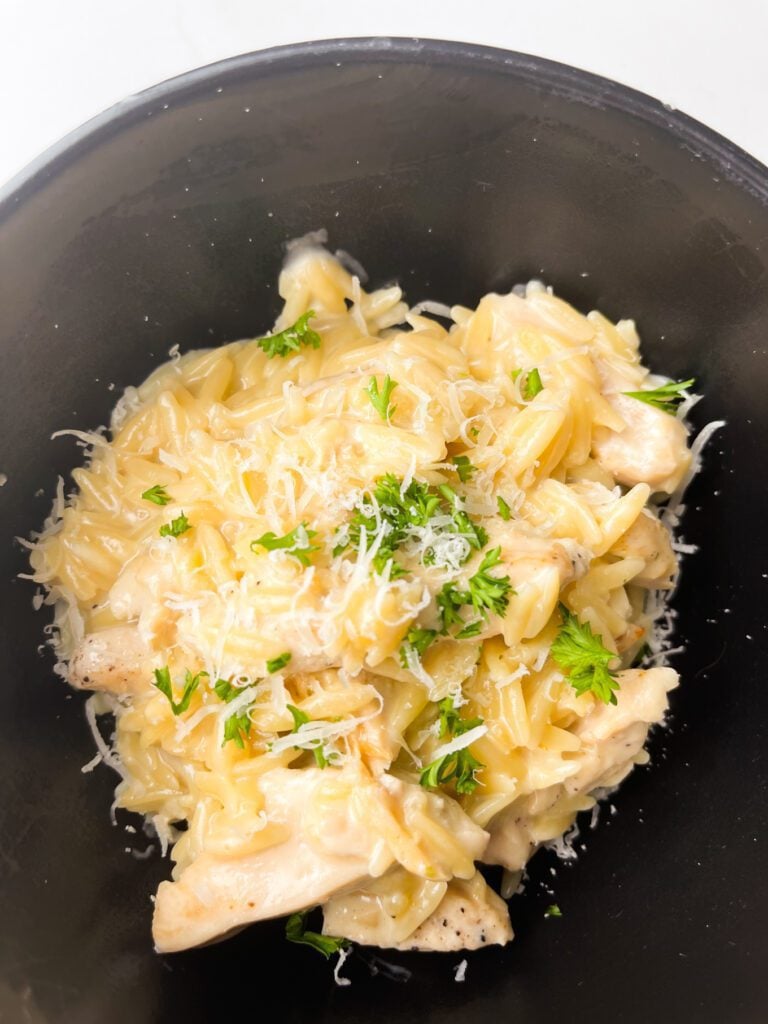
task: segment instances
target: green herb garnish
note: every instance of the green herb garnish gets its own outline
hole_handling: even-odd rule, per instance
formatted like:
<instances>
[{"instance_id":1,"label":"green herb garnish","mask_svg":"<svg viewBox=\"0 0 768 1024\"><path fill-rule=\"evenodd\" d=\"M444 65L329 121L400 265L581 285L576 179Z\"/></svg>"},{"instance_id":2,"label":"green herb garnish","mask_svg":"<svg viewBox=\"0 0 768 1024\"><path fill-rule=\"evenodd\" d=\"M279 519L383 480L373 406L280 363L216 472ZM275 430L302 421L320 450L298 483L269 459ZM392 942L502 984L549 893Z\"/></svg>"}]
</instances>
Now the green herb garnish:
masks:
<instances>
[{"instance_id":1,"label":"green herb garnish","mask_svg":"<svg viewBox=\"0 0 768 1024\"><path fill-rule=\"evenodd\" d=\"M214 691L219 698L227 704L242 692L242 688L236 686L226 679L218 678L214 685Z\"/></svg>"},{"instance_id":2,"label":"green herb garnish","mask_svg":"<svg viewBox=\"0 0 768 1024\"><path fill-rule=\"evenodd\" d=\"M364 536L366 550L378 543L373 562L374 570L380 575L391 562L390 578L396 579L407 571L393 559L397 550L416 527L425 527L436 516L450 517L451 525L445 525L445 518L438 528L438 532L456 532L466 539L471 548L479 550L487 543L487 532L462 509L460 496L446 484L436 488L414 479L405 488L402 480L390 473L378 479L370 493L377 508L361 503L349 522L338 530L333 555L338 556L351 547L359 551ZM423 555L423 565L434 564L434 552L429 548Z\"/></svg>"},{"instance_id":3,"label":"green herb garnish","mask_svg":"<svg viewBox=\"0 0 768 1024\"><path fill-rule=\"evenodd\" d=\"M458 794L472 794L479 784L475 776L476 771L486 766L469 753L468 746L452 753L446 754L430 763L421 773L419 781L426 788L434 788L452 781ZM482 718L461 719L454 705L453 698L448 697L438 703L439 719L439 738L458 737L483 724Z\"/></svg>"},{"instance_id":4,"label":"green herb garnish","mask_svg":"<svg viewBox=\"0 0 768 1024\"><path fill-rule=\"evenodd\" d=\"M251 705L228 717L225 722L222 746L231 740L235 742L239 748L244 749L244 739L250 735L251 723L248 713ZM228 681L220 678L214 683L214 690L217 696L225 703L229 703L242 693L247 687L239 687Z\"/></svg>"},{"instance_id":5,"label":"green herb garnish","mask_svg":"<svg viewBox=\"0 0 768 1024\"><path fill-rule=\"evenodd\" d=\"M557 904L550 904L546 909L544 916L547 918L559 918L563 916L561 910Z\"/></svg>"},{"instance_id":6,"label":"green herb garnish","mask_svg":"<svg viewBox=\"0 0 768 1024\"><path fill-rule=\"evenodd\" d=\"M297 707L291 704L286 704L287 708L293 717L294 723L292 733L298 733L303 725L310 723L312 721L307 714ZM330 764L331 758L326 756L323 743L319 742L311 748L316 762L319 768L323 769ZM303 749L297 747L293 749Z\"/></svg>"},{"instance_id":7,"label":"green herb garnish","mask_svg":"<svg viewBox=\"0 0 768 1024\"><path fill-rule=\"evenodd\" d=\"M169 668L167 666L154 670L155 681L153 685L165 695L170 704L173 714L177 716L187 711L193 694L197 689L202 678L207 677L208 673L203 671L194 675L187 669L185 673L185 683L181 698L178 702L174 702L173 690Z\"/></svg>"},{"instance_id":8,"label":"green herb garnish","mask_svg":"<svg viewBox=\"0 0 768 1024\"><path fill-rule=\"evenodd\" d=\"M464 621L459 612L462 606L471 600L469 593L458 589L453 583L445 583L436 596L436 601L441 620L441 632L445 634L449 631L450 626L457 624L463 625Z\"/></svg>"},{"instance_id":9,"label":"green herb garnish","mask_svg":"<svg viewBox=\"0 0 768 1024\"><path fill-rule=\"evenodd\" d=\"M511 508L503 498L499 495L497 499L498 515L505 521L509 521L511 517Z\"/></svg>"},{"instance_id":10,"label":"green herb garnish","mask_svg":"<svg viewBox=\"0 0 768 1024\"><path fill-rule=\"evenodd\" d=\"M452 457L452 461L456 468L457 473L461 482L467 482L478 469L471 463L468 456L464 455L460 455Z\"/></svg>"},{"instance_id":11,"label":"green herb garnish","mask_svg":"<svg viewBox=\"0 0 768 1024\"><path fill-rule=\"evenodd\" d=\"M146 490L142 493L141 498L160 506L166 505L172 501L171 497L167 492L163 485L157 484Z\"/></svg>"},{"instance_id":12,"label":"green herb garnish","mask_svg":"<svg viewBox=\"0 0 768 1024\"><path fill-rule=\"evenodd\" d=\"M426 650L436 638L437 634L437 630L413 627L407 633L403 643L400 648L399 655L402 667L406 669L410 669L409 659L409 655L415 655L420 660Z\"/></svg>"},{"instance_id":13,"label":"green herb garnish","mask_svg":"<svg viewBox=\"0 0 768 1024\"><path fill-rule=\"evenodd\" d=\"M287 919L285 930L286 939L291 942L307 945L318 951L327 959L341 950L349 947L350 943L348 939L320 934L306 929L305 921L307 912L293 914Z\"/></svg>"},{"instance_id":14,"label":"green herb garnish","mask_svg":"<svg viewBox=\"0 0 768 1024\"><path fill-rule=\"evenodd\" d=\"M480 551L488 541L488 535L483 527L471 520L469 516L460 506L461 498L447 483L438 487L439 491L451 507L453 521L457 531L461 535L467 540L471 547Z\"/></svg>"},{"instance_id":15,"label":"green herb garnish","mask_svg":"<svg viewBox=\"0 0 768 1024\"><path fill-rule=\"evenodd\" d=\"M646 403L671 415L675 415L679 404L685 397L681 392L690 389L695 383L695 378L680 382L671 382L651 390L622 392L627 396Z\"/></svg>"},{"instance_id":16,"label":"green herb garnish","mask_svg":"<svg viewBox=\"0 0 768 1024\"><path fill-rule=\"evenodd\" d=\"M468 581L471 604L486 619L489 610L502 617L508 606L510 594L514 594L508 576L498 577L490 576L488 570L499 564L501 560L500 547L496 547L485 554L476 573Z\"/></svg>"},{"instance_id":17,"label":"green herb garnish","mask_svg":"<svg viewBox=\"0 0 768 1024\"><path fill-rule=\"evenodd\" d=\"M617 704L617 699L614 691L619 688L619 682L607 665L617 656L603 645L601 636L596 636L588 623L583 623L561 603L559 607L563 624L549 651L556 663L568 673L568 680L579 695L590 692L605 703Z\"/></svg>"},{"instance_id":18,"label":"green herb garnish","mask_svg":"<svg viewBox=\"0 0 768 1024\"><path fill-rule=\"evenodd\" d=\"M317 531L308 529L306 521L302 523L287 534L281 537L276 536L274 532L270 531L250 543L251 550L255 552L257 547L262 547L267 550L284 550L289 554L298 559L305 567L310 565L311 559L311 553L320 550L320 545L311 545L311 539L317 536Z\"/></svg>"},{"instance_id":19,"label":"green herb garnish","mask_svg":"<svg viewBox=\"0 0 768 1024\"><path fill-rule=\"evenodd\" d=\"M313 310L309 310L297 319L293 325L276 334L255 340L269 358L276 356L286 357L292 353L299 351L302 345L318 348L321 342L320 335L308 326L309 320L317 315Z\"/></svg>"},{"instance_id":20,"label":"green herb garnish","mask_svg":"<svg viewBox=\"0 0 768 1024\"><path fill-rule=\"evenodd\" d=\"M483 620L475 620L465 626L455 634L456 639L467 639L477 636L481 631L483 627Z\"/></svg>"},{"instance_id":21,"label":"green herb garnish","mask_svg":"<svg viewBox=\"0 0 768 1024\"><path fill-rule=\"evenodd\" d=\"M390 398L393 390L399 385L394 381L387 374L384 379L383 385L380 392L376 376L371 376L368 386L365 390L372 404L383 420L388 421L396 410L396 406L390 407Z\"/></svg>"},{"instance_id":22,"label":"green herb garnish","mask_svg":"<svg viewBox=\"0 0 768 1024\"><path fill-rule=\"evenodd\" d=\"M231 740L235 742L240 749L244 749L245 743L245 739L250 735L251 723L248 713L248 708L229 716L225 722L222 746Z\"/></svg>"},{"instance_id":23,"label":"green herb garnish","mask_svg":"<svg viewBox=\"0 0 768 1024\"><path fill-rule=\"evenodd\" d=\"M543 390L543 386L538 368L533 367L528 373L522 389L522 393L523 397L526 401L530 401Z\"/></svg>"},{"instance_id":24,"label":"green herb garnish","mask_svg":"<svg viewBox=\"0 0 768 1024\"><path fill-rule=\"evenodd\" d=\"M159 531L160 537L166 537L171 536L177 538L190 529L191 525L183 511L178 517L172 519L170 523L161 525Z\"/></svg>"},{"instance_id":25,"label":"green herb garnish","mask_svg":"<svg viewBox=\"0 0 768 1024\"><path fill-rule=\"evenodd\" d=\"M266 667L269 674L274 673L285 667L290 661L293 655L289 652L285 652L280 655L266 662Z\"/></svg>"}]
</instances>

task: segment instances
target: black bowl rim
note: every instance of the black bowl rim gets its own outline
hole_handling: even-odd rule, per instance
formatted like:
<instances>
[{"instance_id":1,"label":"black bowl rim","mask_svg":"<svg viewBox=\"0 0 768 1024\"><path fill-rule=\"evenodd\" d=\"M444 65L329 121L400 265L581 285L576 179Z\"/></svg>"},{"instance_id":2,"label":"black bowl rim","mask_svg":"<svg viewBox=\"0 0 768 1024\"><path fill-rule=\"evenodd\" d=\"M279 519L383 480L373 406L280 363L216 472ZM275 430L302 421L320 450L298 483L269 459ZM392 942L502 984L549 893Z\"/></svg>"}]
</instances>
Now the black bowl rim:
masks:
<instances>
[{"instance_id":1,"label":"black bowl rim","mask_svg":"<svg viewBox=\"0 0 768 1024\"><path fill-rule=\"evenodd\" d=\"M125 127L153 114L164 102L182 100L196 93L202 85L220 86L256 71L263 77L271 72L315 66L329 60L362 63L371 60L397 62L417 58L427 64L451 64L461 67L492 68L534 88L592 106L617 109L672 134L696 158L709 158L722 176L750 193L758 201L768 206L768 168L736 144L690 116L628 86L569 65L525 53L471 43L427 38L375 36L327 39L295 43L246 53L221 60L175 76L123 99L71 131L41 153L0 188L0 223L12 215L22 202L68 166Z\"/></svg>"}]
</instances>

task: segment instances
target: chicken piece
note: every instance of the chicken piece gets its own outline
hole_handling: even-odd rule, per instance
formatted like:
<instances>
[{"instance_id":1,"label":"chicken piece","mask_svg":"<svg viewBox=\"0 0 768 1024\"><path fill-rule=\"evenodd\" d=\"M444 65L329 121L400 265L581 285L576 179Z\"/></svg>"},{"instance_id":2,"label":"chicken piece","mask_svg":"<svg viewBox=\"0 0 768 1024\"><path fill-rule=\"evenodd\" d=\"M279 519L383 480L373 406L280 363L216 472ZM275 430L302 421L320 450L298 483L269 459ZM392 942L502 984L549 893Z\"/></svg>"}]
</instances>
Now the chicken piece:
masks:
<instances>
[{"instance_id":1,"label":"chicken piece","mask_svg":"<svg viewBox=\"0 0 768 1024\"><path fill-rule=\"evenodd\" d=\"M630 669L618 674L620 686L616 705L598 703L573 730L583 744L577 760L578 770L560 786L553 786L522 801L517 801L494 819L488 827L491 837L484 858L485 863L500 864L510 870L518 870L524 866L538 844L534 836L537 818L544 814L557 816L557 803L571 800L576 796L615 786L630 772L644 746L650 725L662 721L667 705L667 693L678 684L678 674L669 667Z\"/></svg>"},{"instance_id":2,"label":"chicken piece","mask_svg":"<svg viewBox=\"0 0 768 1024\"><path fill-rule=\"evenodd\" d=\"M487 884L481 873L477 872L470 880L453 879L448 885L447 891L438 905L428 918L405 940L397 944L396 948L407 950L453 952L478 949L488 945L504 945L513 939L507 904Z\"/></svg>"},{"instance_id":3,"label":"chicken piece","mask_svg":"<svg viewBox=\"0 0 768 1024\"><path fill-rule=\"evenodd\" d=\"M161 667L161 658L146 643L135 625L111 627L85 636L76 649L69 664L68 679L71 685L79 689L100 690L114 694L139 693L151 684L153 669Z\"/></svg>"},{"instance_id":4,"label":"chicken piece","mask_svg":"<svg viewBox=\"0 0 768 1024\"><path fill-rule=\"evenodd\" d=\"M387 948L396 947L416 931L430 916L440 904L448 888L449 882L422 878L397 865L380 878L371 879L357 889L334 896L323 907L324 920L323 929L325 934L344 937L361 944Z\"/></svg>"},{"instance_id":5,"label":"chicken piece","mask_svg":"<svg viewBox=\"0 0 768 1024\"><path fill-rule=\"evenodd\" d=\"M502 560L509 568L511 573L522 581L529 577L538 568L553 568L557 570L561 587L585 574L589 566L590 552L575 541L568 539L545 538L529 534L523 530L513 527L499 532L495 541L500 544Z\"/></svg>"},{"instance_id":6,"label":"chicken piece","mask_svg":"<svg viewBox=\"0 0 768 1024\"><path fill-rule=\"evenodd\" d=\"M632 578L631 582L646 587L660 589L671 589L674 584L674 577L677 570L677 560L671 545L671 538L668 530L660 520L651 512L644 510L622 537L613 545L611 552L621 557L639 557L645 560L646 564L642 572Z\"/></svg>"},{"instance_id":7,"label":"chicken piece","mask_svg":"<svg viewBox=\"0 0 768 1024\"><path fill-rule=\"evenodd\" d=\"M689 466L691 457L686 445L687 434L684 425L675 417L639 400L620 394L610 396L610 403L627 425L619 432L603 427L596 428L593 435L593 453L599 465L622 483L631 486L645 482L655 491L673 493Z\"/></svg>"},{"instance_id":8,"label":"chicken piece","mask_svg":"<svg viewBox=\"0 0 768 1024\"><path fill-rule=\"evenodd\" d=\"M163 881L157 891L153 920L153 936L158 952L175 952L227 937L247 924L267 918L289 914L328 900L336 892L357 885L369 876L373 862L379 872L391 866L392 856L382 849L378 835L373 834L354 816L351 799L326 800L320 790L329 783L320 769L296 770L277 768L265 774L261 782L268 822L286 827L287 839L242 857L228 857L204 851L182 872L177 882ZM314 811L319 804L323 809L323 831L329 842L318 841Z\"/></svg>"}]
</instances>

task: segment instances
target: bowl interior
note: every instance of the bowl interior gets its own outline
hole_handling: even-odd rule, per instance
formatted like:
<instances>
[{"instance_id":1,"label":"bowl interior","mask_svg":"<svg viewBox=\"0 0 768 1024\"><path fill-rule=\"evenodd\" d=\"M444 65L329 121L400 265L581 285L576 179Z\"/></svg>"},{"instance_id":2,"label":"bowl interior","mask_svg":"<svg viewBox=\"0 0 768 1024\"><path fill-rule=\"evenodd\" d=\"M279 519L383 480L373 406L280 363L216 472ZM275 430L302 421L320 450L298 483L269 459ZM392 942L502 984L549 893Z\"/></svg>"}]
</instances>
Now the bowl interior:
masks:
<instances>
[{"instance_id":1,"label":"bowl interior","mask_svg":"<svg viewBox=\"0 0 768 1024\"><path fill-rule=\"evenodd\" d=\"M208 1020L235 1009L278 1011L283 1019L468 1021L502 1012L521 1022L553 1019L755 1021L768 996L760 961L767 952L768 887L762 884L768 801L765 595L765 489L760 468L768 439L766 258L768 175L759 165L701 127L622 87L531 58L456 44L360 40L307 45L235 59L160 86L97 119L16 184L0 204L0 344L3 351L0 514L3 603L0 774L3 851L0 1006L10 1019L86 1021ZM285 240L319 227L366 266L374 285L397 279L413 302L426 297L472 305L485 292L539 276L579 307L637 319L648 365L677 378L695 376L704 397L693 421L728 420L706 450L705 469L692 485L683 536L701 550L687 559L678 596L681 688L673 697L672 727L652 740L653 767L632 774L595 830L583 830L584 857L564 865L545 852L535 857L525 894L512 901L515 944L468 956L467 981L455 986L452 969L461 958L394 954L383 958L413 972L406 987L391 978L380 961L361 952L348 963L353 986L338 990L325 963L301 947L286 946L279 921L256 926L226 944L162 959L151 951L149 893L168 872L167 861L134 859L124 848L145 844L108 822L114 776L104 767L85 777L78 770L93 754L80 697L70 694L38 651L44 619L33 614L23 552L11 539L41 525L59 473L66 476L82 455L71 440L48 440L54 429L102 425L121 389L144 378L175 343L186 349L254 335L269 326L279 306L275 283ZM542 917L554 898L564 911L561 920Z\"/></svg>"}]
</instances>

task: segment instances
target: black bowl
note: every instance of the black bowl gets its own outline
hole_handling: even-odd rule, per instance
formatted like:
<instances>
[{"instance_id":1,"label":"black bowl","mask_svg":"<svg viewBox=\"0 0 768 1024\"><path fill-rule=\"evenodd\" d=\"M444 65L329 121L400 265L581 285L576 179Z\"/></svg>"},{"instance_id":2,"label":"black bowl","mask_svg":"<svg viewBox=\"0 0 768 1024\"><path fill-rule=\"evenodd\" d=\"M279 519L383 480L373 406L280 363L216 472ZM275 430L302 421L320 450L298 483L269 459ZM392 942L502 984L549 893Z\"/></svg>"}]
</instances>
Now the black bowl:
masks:
<instances>
[{"instance_id":1,"label":"black bowl","mask_svg":"<svg viewBox=\"0 0 768 1024\"><path fill-rule=\"evenodd\" d=\"M0 910L3 1020L85 1022L199 1021L278 1014L282 1021L590 1021L749 1022L767 1019L768 662L764 610L767 510L762 469L767 437L768 171L744 153L683 115L611 82L527 56L453 43L375 39L313 43L241 57L175 79L123 103L73 134L12 183L0 206L0 339L3 362L0 443L3 613L0 658L2 904ZM70 440L48 440L55 428L104 424L119 389L142 379L175 342L186 348L250 336L268 326L278 309L275 282L285 240L321 226L369 269L374 284L398 278L413 301L427 296L472 305L483 293L540 275L580 308L638 318L649 365L677 377L695 376L707 398L693 411L696 424L726 418L691 492L684 537L702 550L688 559L678 598L683 686L673 697L672 727L652 741L653 768L635 771L596 830L583 832L587 853L563 867L548 853L536 856L526 893L513 899L514 945L470 955L466 982L454 984L456 956L398 955L384 958L413 972L403 986L378 961L357 954L349 964L352 988L337 989L325 963L305 948L285 945L280 922L264 923L221 945L166 958L151 951L149 894L169 867L161 860L138 861L123 851L142 844L108 822L114 776L105 767L80 775L93 750L80 705L37 652L44 620L32 613L30 585L13 579L26 562L12 538L42 523L58 472L66 476L82 455ZM545 920L544 907L556 899L564 917Z\"/></svg>"}]
</instances>

